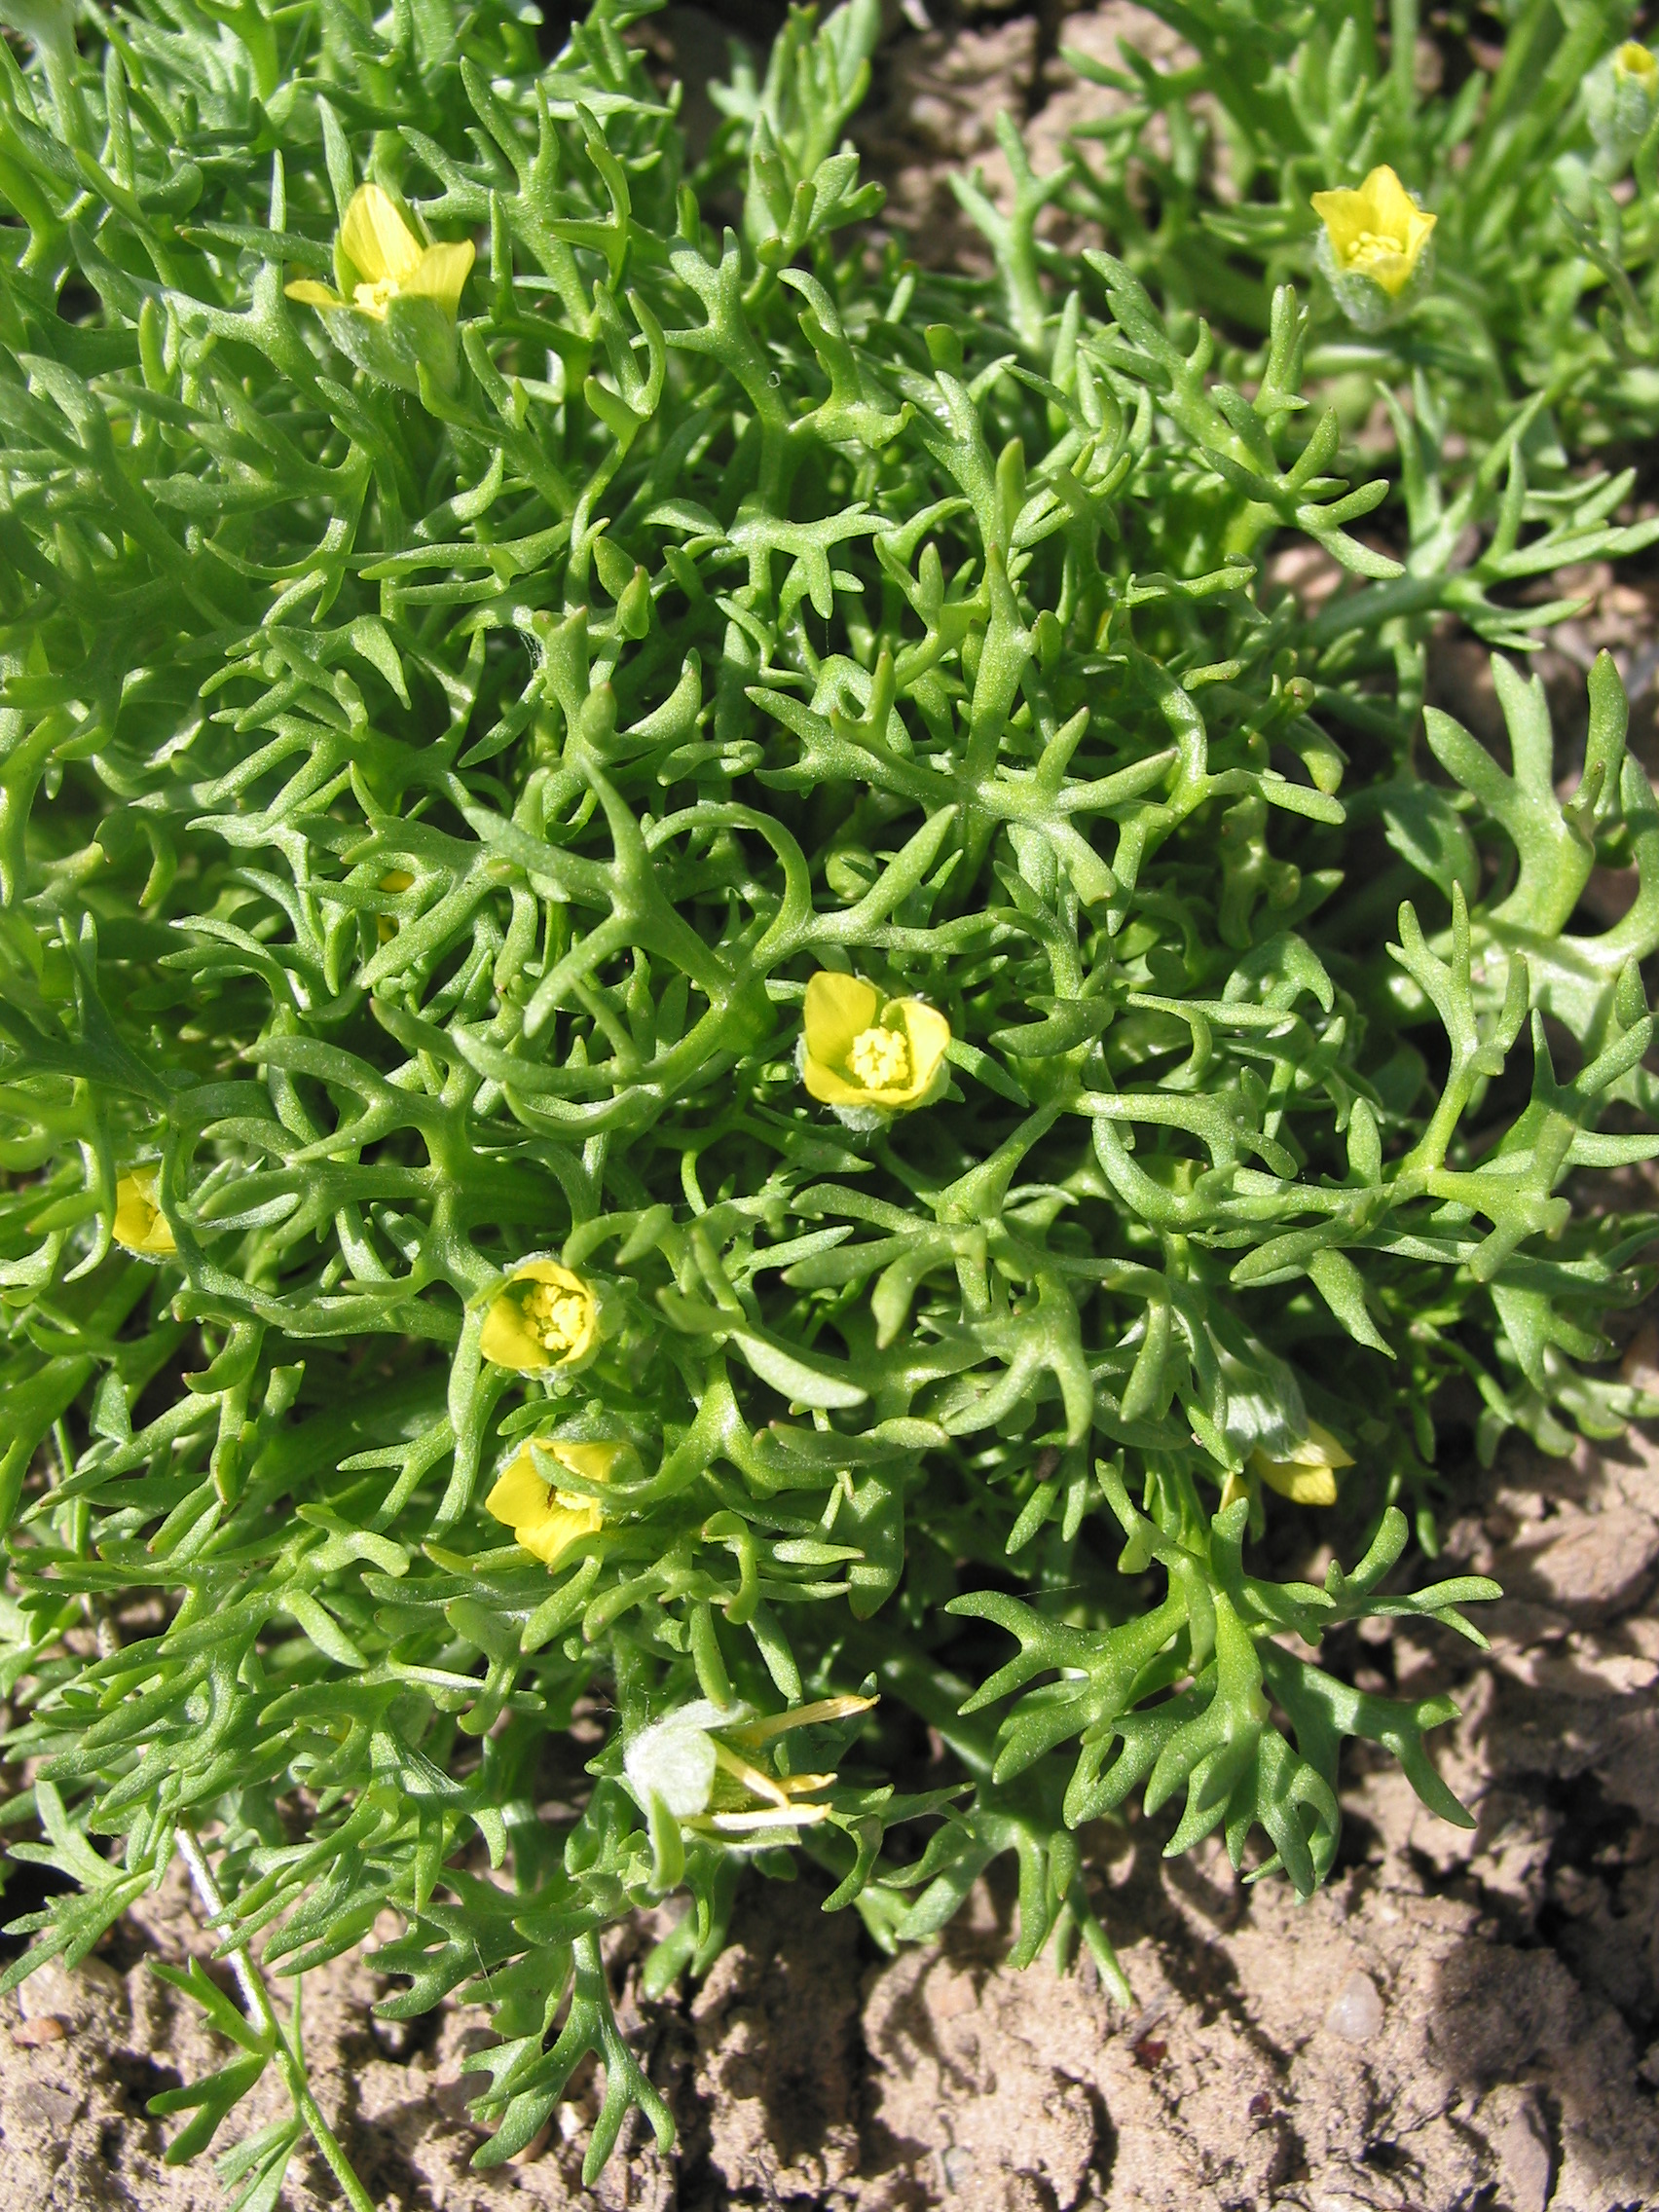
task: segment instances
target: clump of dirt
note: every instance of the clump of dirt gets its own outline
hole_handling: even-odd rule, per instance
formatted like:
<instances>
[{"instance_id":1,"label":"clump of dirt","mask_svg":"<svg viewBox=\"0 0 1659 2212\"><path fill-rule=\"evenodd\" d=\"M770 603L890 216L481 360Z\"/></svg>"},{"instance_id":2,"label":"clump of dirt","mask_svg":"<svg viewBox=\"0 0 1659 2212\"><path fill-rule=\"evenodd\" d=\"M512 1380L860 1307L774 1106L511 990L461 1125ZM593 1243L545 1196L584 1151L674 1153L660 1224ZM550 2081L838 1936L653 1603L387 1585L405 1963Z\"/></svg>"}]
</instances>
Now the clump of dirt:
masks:
<instances>
[{"instance_id":1,"label":"clump of dirt","mask_svg":"<svg viewBox=\"0 0 1659 2212\"><path fill-rule=\"evenodd\" d=\"M1334 1881L1306 1906L1280 1882L1241 1887L1217 1847L1165 1862L1166 1822L1096 1827L1087 1839L1094 1892L1136 1996L1129 2013L1112 2003L1087 1960L1072 1975L1006 1968L1012 1897L985 1885L939 1944L880 1959L852 1912L826 1917L817 1881L755 1882L740 1902L731 1947L702 1986L659 2005L640 2001L637 1973L653 1930L618 1930L608 1955L621 2022L677 2113L682 2146L667 2162L636 2127L590 2196L578 2175L598 2101L592 2077L579 2077L542 2138L502 2170L475 2174L463 2058L489 2041L483 2012L455 2005L423 2022L377 2024L369 2008L386 1986L363 1961L341 1961L305 1981L305 2039L320 2099L377 2204L404 2212L499 2212L513 2204L720 2212L730 2204L953 2212L1659 2212L1659 1449L1638 1437L1563 1462L1511 1451L1449 1526L1450 1560L1503 1580L1508 1595L1485 1613L1490 1658L1421 1624L1366 1624L1331 1656L1362 1687L1417 1694L1451 1688L1464 1715L1437 1744L1442 1769L1477 1817L1468 1832L1434 1820L1382 1752L1351 1762L1343 1858ZM225 2194L209 2168L168 2170L146 2099L221 2065L229 2054L142 1960L210 1953L181 1881L143 1902L129 1929L72 1974L49 1967L0 2009L0 2212L219 2212ZM284 2195L290 2212L339 2203L334 2181L313 2157L296 2160ZM280 2090L266 2083L230 2124L238 2140L280 2113ZM1659 1363L1659 1340L1645 1332L1628 1357Z\"/></svg>"},{"instance_id":2,"label":"clump of dirt","mask_svg":"<svg viewBox=\"0 0 1659 2212\"><path fill-rule=\"evenodd\" d=\"M853 126L866 172L882 183L889 194L882 224L903 236L907 252L928 266L988 273L993 266L987 243L956 199L952 176L975 176L994 204L1005 209L1013 203L1013 173L996 132L999 114L1018 125L1033 169L1041 176L1055 171L1071 154L1071 134L1125 109L1128 99L1114 88L1080 79L1061 51L1075 51L1122 75L1124 45L1168 69L1191 57L1191 50L1156 16L1133 0L1106 0L1106 5L1073 14L1057 7L998 17L975 12L972 19L917 30L903 24L882 55L874 94ZM1040 221L1041 235L1071 246L1105 241L1051 208Z\"/></svg>"}]
</instances>

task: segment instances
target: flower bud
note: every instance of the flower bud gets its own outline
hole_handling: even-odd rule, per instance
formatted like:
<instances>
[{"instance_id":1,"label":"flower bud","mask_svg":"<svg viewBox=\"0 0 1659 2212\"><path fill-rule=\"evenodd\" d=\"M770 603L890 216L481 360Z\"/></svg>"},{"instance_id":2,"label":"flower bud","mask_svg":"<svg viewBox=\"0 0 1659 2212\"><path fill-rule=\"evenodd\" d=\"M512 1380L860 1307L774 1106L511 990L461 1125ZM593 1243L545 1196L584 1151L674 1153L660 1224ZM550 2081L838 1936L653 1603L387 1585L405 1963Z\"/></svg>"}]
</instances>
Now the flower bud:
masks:
<instances>
[{"instance_id":1,"label":"flower bud","mask_svg":"<svg viewBox=\"0 0 1659 2212\"><path fill-rule=\"evenodd\" d=\"M1646 131L1659 104L1659 57L1639 42L1627 41L1602 59L1587 76L1584 89L1587 121L1600 155L1596 166L1604 175L1620 172Z\"/></svg>"},{"instance_id":2,"label":"flower bud","mask_svg":"<svg viewBox=\"0 0 1659 2212\"><path fill-rule=\"evenodd\" d=\"M117 1203L113 1229L114 1242L141 1257L156 1259L172 1256L177 1250L173 1233L156 1198L157 1168L153 1165L139 1167L117 1181Z\"/></svg>"}]
</instances>

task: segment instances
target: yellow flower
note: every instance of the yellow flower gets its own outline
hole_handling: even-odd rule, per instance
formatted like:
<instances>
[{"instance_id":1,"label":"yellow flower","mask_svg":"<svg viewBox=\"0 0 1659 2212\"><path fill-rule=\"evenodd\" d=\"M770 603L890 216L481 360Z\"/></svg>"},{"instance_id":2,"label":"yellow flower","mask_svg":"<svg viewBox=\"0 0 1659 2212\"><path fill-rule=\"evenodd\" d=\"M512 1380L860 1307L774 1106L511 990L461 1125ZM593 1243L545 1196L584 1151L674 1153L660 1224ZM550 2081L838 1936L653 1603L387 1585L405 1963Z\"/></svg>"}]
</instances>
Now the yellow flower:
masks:
<instances>
[{"instance_id":1,"label":"yellow flower","mask_svg":"<svg viewBox=\"0 0 1659 2212\"><path fill-rule=\"evenodd\" d=\"M591 1288L576 1274L553 1261L537 1260L522 1264L492 1302L480 1338L481 1355L492 1363L523 1372L570 1366L584 1359L599 1339L599 1305Z\"/></svg>"},{"instance_id":2,"label":"yellow flower","mask_svg":"<svg viewBox=\"0 0 1659 2212\"><path fill-rule=\"evenodd\" d=\"M156 1258L174 1255L177 1249L172 1231L155 1198L157 1171L154 1166L140 1167L118 1180L116 1193L117 1204L113 1230L114 1240L123 1247L142 1256Z\"/></svg>"},{"instance_id":3,"label":"yellow flower","mask_svg":"<svg viewBox=\"0 0 1659 2212\"><path fill-rule=\"evenodd\" d=\"M452 320L458 313L461 294L476 254L472 241L423 246L409 229L389 196L377 184L364 184L352 196L339 233L337 258L348 263L355 278L348 298L312 279L299 279L284 287L289 298L324 310L349 310L384 322L392 302L401 297L432 299Z\"/></svg>"},{"instance_id":4,"label":"yellow flower","mask_svg":"<svg viewBox=\"0 0 1659 2212\"><path fill-rule=\"evenodd\" d=\"M486 1511L510 1528L518 1544L552 1567L571 1545L599 1531L606 1516L598 1499L557 1488L537 1468L535 1452L527 1443L512 1459L494 1486L486 1501ZM613 1443L538 1441L535 1449L585 1481L606 1484L624 1447Z\"/></svg>"},{"instance_id":5,"label":"yellow flower","mask_svg":"<svg viewBox=\"0 0 1659 2212\"><path fill-rule=\"evenodd\" d=\"M1618 79L1635 82L1651 99L1659 91L1659 59L1646 48L1636 42L1626 42L1619 47L1614 57L1614 73Z\"/></svg>"},{"instance_id":6,"label":"yellow flower","mask_svg":"<svg viewBox=\"0 0 1659 2212\"><path fill-rule=\"evenodd\" d=\"M1285 1459L1270 1458L1260 1447L1253 1453L1249 1467L1270 1488L1297 1504L1326 1506L1336 1503L1338 1493L1334 1470L1354 1464L1353 1458L1334 1436L1317 1422L1309 1421L1308 1435Z\"/></svg>"},{"instance_id":7,"label":"yellow flower","mask_svg":"<svg viewBox=\"0 0 1659 2212\"><path fill-rule=\"evenodd\" d=\"M1312 209L1322 219L1335 275L1366 276L1396 300L1413 278L1438 218L1419 207L1389 166L1374 168L1358 189L1337 189L1311 195Z\"/></svg>"},{"instance_id":8,"label":"yellow flower","mask_svg":"<svg viewBox=\"0 0 1659 2212\"><path fill-rule=\"evenodd\" d=\"M804 1003L801 1073L810 1096L838 1110L872 1110L881 1114L907 1110L930 1102L942 1087L944 1054L952 1037L947 1019L934 1008L912 997L884 1001L874 986L864 979L831 972L819 972L808 982Z\"/></svg>"}]
</instances>

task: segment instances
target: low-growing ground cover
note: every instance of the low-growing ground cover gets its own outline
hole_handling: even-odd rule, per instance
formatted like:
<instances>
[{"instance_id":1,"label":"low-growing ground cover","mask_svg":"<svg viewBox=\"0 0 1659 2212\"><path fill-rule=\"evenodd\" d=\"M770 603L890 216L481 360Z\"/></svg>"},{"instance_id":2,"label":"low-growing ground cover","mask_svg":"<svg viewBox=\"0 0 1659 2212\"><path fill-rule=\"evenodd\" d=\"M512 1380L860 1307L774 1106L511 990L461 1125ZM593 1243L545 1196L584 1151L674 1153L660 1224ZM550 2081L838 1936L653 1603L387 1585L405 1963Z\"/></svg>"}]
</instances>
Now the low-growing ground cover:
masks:
<instances>
[{"instance_id":1,"label":"low-growing ground cover","mask_svg":"<svg viewBox=\"0 0 1659 2212\"><path fill-rule=\"evenodd\" d=\"M762 76L737 69L697 169L618 8L600 7L551 63L511 10L240 13L27 17L6 78L4 825L11 1738L16 1853L70 1882L19 1931L72 1963L182 1865L231 1977L166 1969L237 2053L157 2098L187 2159L245 2094L282 2100L223 2169L242 2204L271 2204L303 2139L364 2200L273 1990L377 1937L388 2022L459 1994L488 2005L497 2040L471 2056L486 2167L535 2142L590 2053L604 2069L584 2164L594 2178L636 2104L668 2142L672 2114L619 2027L604 1932L666 1898L684 1906L641 1972L647 1997L716 1968L744 1867L781 1876L803 1852L886 1949L933 1936L1012 1860L1017 1962L1051 1942L1129 2002L1077 1835L1130 1802L1308 1895L1336 1864L1344 1742L1381 1746L1437 1814L1465 1819L1428 1755L1452 1700L1318 1664L1327 1632L1392 1619L1469 1636L1485 1576L1439 1569L1448 1428L1563 1456L1651 1405L1604 1332L1641 1294L1649 1217L1594 1188L1652 1152L1646 962L1659 942L1659 821L1611 658L1596 660L1575 759L1515 657L1577 603L1527 597L1530 579L1649 544L1633 470L1600 468L1641 414L1652 90L1612 11L1530 14L1490 85L1428 98L1349 10L1204 17L1175 90L1146 84L1078 168L1035 177L1011 132L1006 204L963 187L995 275L930 274L882 241L846 133L866 85L876 11L790 19ZM1430 634L1450 613L1492 645L1499 723L1484 739L1425 700ZM1311 608L1271 579L1299 545L1343 580ZM1052 242L1050 211L1103 223L1114 253ZM1193 134L1220 103L1226 164ZM1285 1567L1312 1528L1321 1580Z\"/></svg>"}]
</instances>

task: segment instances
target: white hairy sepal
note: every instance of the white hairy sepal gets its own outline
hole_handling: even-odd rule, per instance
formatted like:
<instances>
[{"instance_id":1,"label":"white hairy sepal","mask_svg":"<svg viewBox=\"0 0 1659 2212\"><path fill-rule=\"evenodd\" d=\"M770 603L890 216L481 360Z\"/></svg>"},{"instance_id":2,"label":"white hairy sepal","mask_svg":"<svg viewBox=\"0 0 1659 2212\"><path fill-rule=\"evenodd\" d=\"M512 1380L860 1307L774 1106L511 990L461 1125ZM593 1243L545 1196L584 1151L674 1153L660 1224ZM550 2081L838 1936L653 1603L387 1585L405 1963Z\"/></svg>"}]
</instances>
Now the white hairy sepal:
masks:
<instances>
[{"instance_id":1,"label":"white hairy sepal","mask_svg":"<svg viewBox=\"0 0 1659 2212\"><path fill-rule=\"evenodd\" d=\"M733 1726L749 1716L749 1708L738 1704L724 1709L710 1700L696 1700L640 1730L624 1748L624 1777L642 1811L647 1813L653 1792L678 1820L694 1819L709 1811L718 1764L711 1731L717 1726Z\"/></svg>"}]
</instances>

